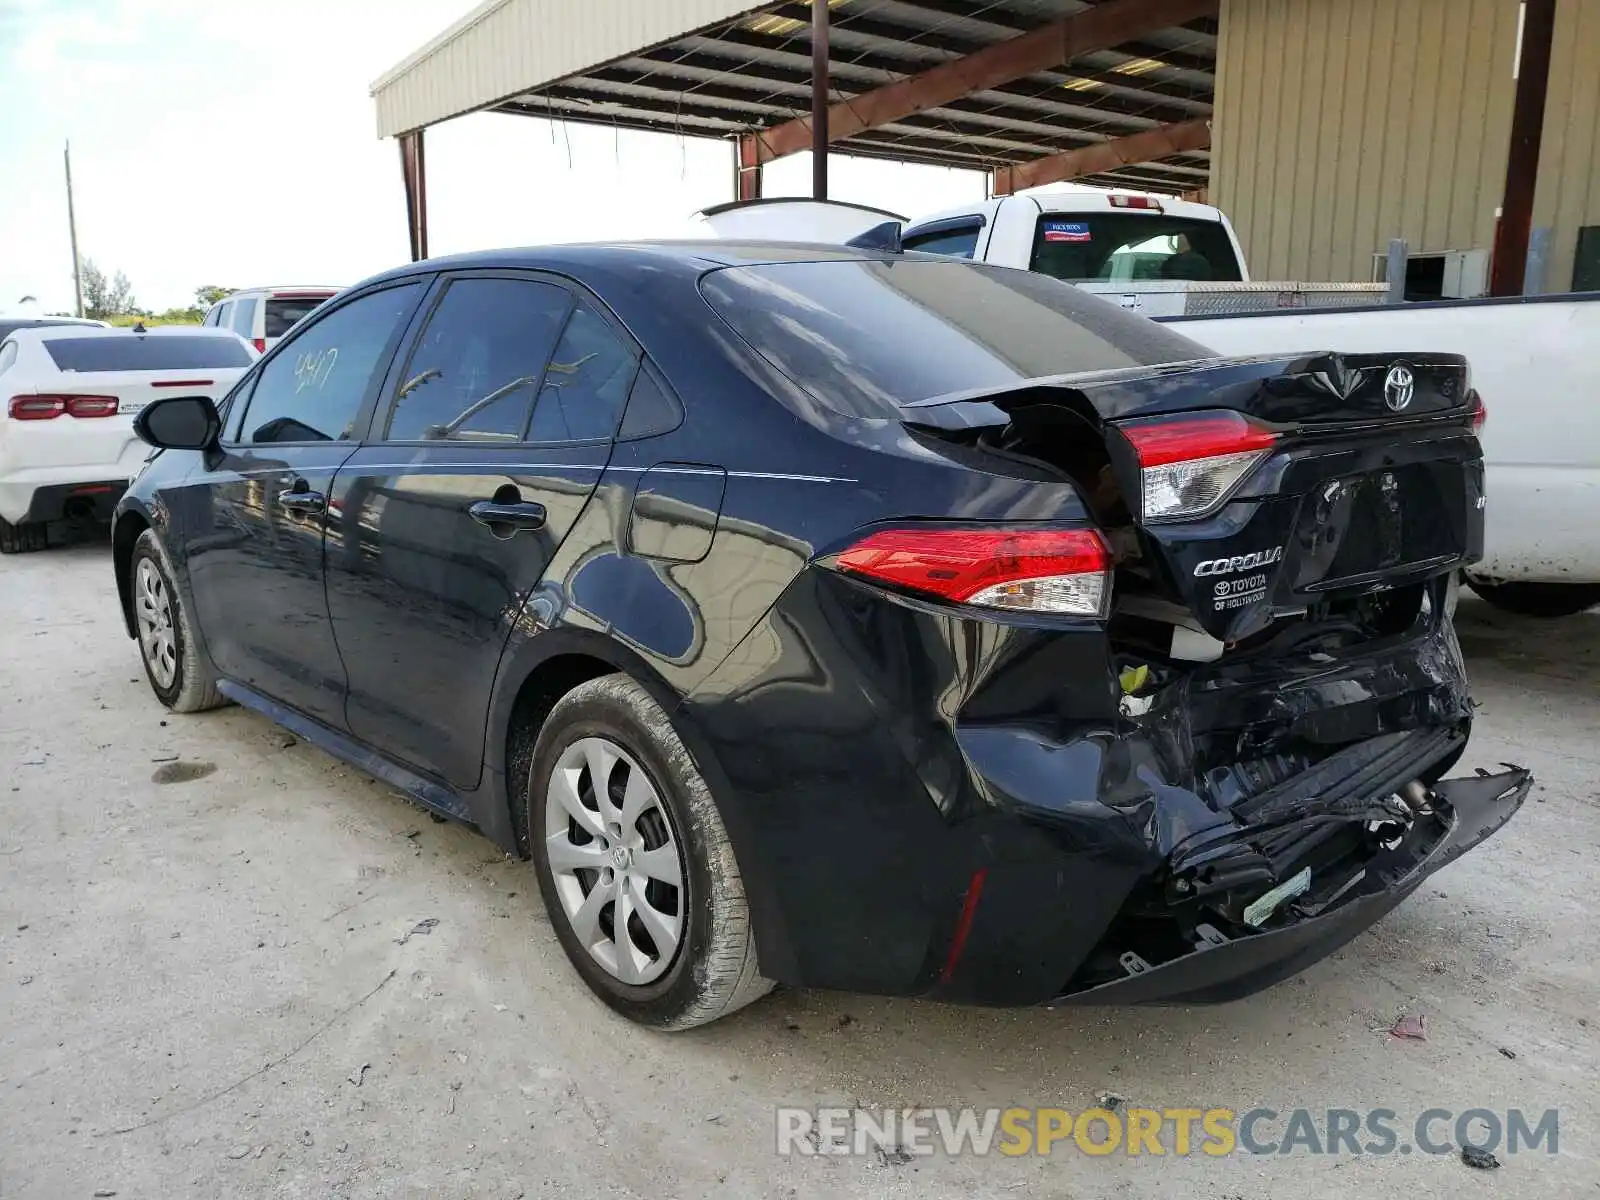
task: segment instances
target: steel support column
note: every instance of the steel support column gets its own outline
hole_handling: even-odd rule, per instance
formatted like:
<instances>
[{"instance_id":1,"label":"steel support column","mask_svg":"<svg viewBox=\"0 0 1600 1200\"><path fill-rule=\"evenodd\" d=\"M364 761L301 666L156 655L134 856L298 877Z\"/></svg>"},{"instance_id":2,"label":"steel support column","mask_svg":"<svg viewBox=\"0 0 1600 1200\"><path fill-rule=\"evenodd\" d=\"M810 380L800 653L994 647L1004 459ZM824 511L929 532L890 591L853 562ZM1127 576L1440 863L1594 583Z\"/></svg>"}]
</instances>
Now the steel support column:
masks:
<instances>
[{"instance_id":1,"label":"steel support column","mask_svg":"<svg viewBox=\"0 0 1600 1200\"><path fill-rule=\"evenodd\" d=\"M733 144L734 162L734 200L747 201L761 198L763 172L759 158L756 136L752 134L739 135Z\"/></svg>"},{"instance_id":2,"label":"steel support column","mask_svg":"<svg viewBox=\"0 0 1600 1200\"><path fill-rule=\"evenodd\" d=\"M1490 295L1495 296L1522 295L1528 253L1539 164L1557 0L1525 0L1510 144L1500 220L1497 225L1491 264Z\"/></svg>"},{"instance_id":3,"label":"steel support column","mask_svg":"<svg viewBox=\"0 0 1600 1200\"><path fill-rule=\"evenodd\" d=\"M412 261L419 261L428 257L428 242L424 130L417 130L411 133L401 134L397 139L405 188L410 252Z\"/></svg>"},{"instance_id":4,"label":"steel support column","mask_svg":"<svg viewBox=\"0 0 1600 1200\"><path fill-rule=\"evenodd\" d=\"M813 200L824 201L828 198L829 92L829 0L812 0L812 98L811 135L813 162Z\"/></svg>"}]
</instances>

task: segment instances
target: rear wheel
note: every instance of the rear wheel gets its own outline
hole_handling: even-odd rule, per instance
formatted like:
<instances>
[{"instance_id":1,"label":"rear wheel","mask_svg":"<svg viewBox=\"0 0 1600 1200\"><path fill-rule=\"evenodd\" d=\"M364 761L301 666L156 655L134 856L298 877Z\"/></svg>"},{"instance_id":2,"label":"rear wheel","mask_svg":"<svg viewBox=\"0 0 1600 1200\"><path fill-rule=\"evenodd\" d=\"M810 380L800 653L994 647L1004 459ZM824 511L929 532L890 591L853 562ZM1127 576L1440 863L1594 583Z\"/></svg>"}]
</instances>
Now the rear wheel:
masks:
<instances>
[{"instance_id":1,"label":"rear wheel","mask_svg":"<svg viewBox=\"0 0 1600 1200\"><path fill-rule=\"evenodd\" d=\"M719 1018L762 996L772 985L759 975L741 875L717 807L704 780L665 713L641 686L624 675L610 675L583 683L557 702L541 729L533 755L527 788L528 826L535 868L549 915L567 956L591 989L612 1008L637 1022L663 1029L684 1029Z\"/></svg>"},{"instance_id":2,"label":"rear wheel","mask_svg":"<svg viewBox=\"0 0 1600 1200\"><path fill-rule=\"evenodd\" d=\"M216 681L201 654L163 546L153 529L145 529L135 543L130 562L133 607L140 652L152 690L166 707L181 714L221 707L226 701L216 688Z\"/></svg>"},{"instance_id":3,"label":"rear wheel","mask_svg":"<svg viewBox=\"0 0 1600 1200\"><path fill-rule=\"evenodd\" d=\"M1600 603L1600 584L1572 584L1528 582L1492 583L1473 579L1469 576L1467 582L1477 594L1494 607L1519 615L1540 618L1552 618L1573 615L1584 611Z\"/></svg>"},{"instance_id":4,"label":"rear wheel","mask_svg":"<svg viewBox=\"0 0 1600 1200\"><path fill-rule=\"evenodd\" d=\"M14 554L32 552L46 549L48 542L47 524L41 522L29 522L15 525L0 517L0 554Z\"/></svg>"}]
</instances>

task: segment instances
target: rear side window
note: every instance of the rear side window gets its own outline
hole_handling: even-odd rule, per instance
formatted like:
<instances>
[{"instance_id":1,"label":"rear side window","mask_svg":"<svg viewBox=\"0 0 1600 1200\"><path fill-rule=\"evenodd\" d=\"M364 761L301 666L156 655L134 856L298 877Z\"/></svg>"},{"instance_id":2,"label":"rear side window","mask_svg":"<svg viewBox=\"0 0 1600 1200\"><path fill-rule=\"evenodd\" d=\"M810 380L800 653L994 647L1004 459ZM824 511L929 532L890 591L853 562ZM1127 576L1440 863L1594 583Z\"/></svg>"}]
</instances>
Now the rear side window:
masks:
<instances>
[{"instance_id":1,"label":"rear side window","mask_svg":"<svg viewBox=\"0 0 1600 1200\"><path fill-rule=\"evenodd\" d=\"M1222 223L1141 212L1107 212L1074 214L1046 214L1038 219L1031 262L1034 271L1067 281L1129 283L1167 280L1237 282L1241 279L1240 266L1232 244Z\"/></svg>"},{"instance_id":2,"label":"rear side window","mask_svg":"<svg viewBox=\"0 0 1600 1200\"><path fill-rule=\"evenodd\" d=\"M236 301L229 328L249 341L256 336L254 330L256 316L260 302L258 298L252 297Z\"/></svg>"},{"instance_id":3,"label":"rear side window","mask_svg":"<svg viewBox=\"0 0 1600 1200\"><path fill-rule=\"evenodd\" d=\"M921 233L912 232L901 240L904 250L971 259L975 256L976 247L982 228L982 222L975 221L954 226L945 225L940 228Z\"/></svg>"},{"instance_id":4,"label":"rear side window","mask_svg":"<svg viewBox=\"0 0 1600 1200\"><path fill-rule=\"evenodd\" d=\"M248 367L252 361L246 347L232 338L224 336L114 334L89 338L60 338L43 341L44 347L58 369L64 372L149 371Z\"/></svg>"},{"instance_id":5,"label":"rear side window","mask_svg":"<svg viewBox=\"0 0 1600 1200\"><path fill-rule=\"evenodd\" d=\"M309 325L264 364L243 418L240 440L248 444L341 440L349 438L375 376L386 364L420 297L421 284L413 282L369 293L335 309Z\"/></svg>"},{"instance_id":6,"label":"rear side window","mask_svg":"<svg viewBox=\"0 0 1600 1200\"><path fill-rule=\"evenodd\" d=\"M1032 273L963 262L892 259L785 263L715 270L702 279L701 290L712 306L746 341L830 409L856 417L895 418L902 404L969 389L999 389L1034 378L1210 358L1212 352L1160 325L1065 284Z\"/></svg>"},{"instance_id":7,"label":"rear side window","mask_svg":"<svg viewBox=\"0 0 1600 1200\"><path fill-rule=\"evenodd\" d=\"M327 297L280 297L267 299L265 307L264 338L281 338L297 323L326 301Z\"/></svg>"},{"instance_id":8,"label":"rear side window","mask_svg":"<svg viewBox=\"0 0 1600 1200\"><path fill-rule=\"evenodd\" d=\"M0 373L4 373L14 364L18 356L18 349L15 342L7 341L0 341ZM5 337L1 333L0 338Z\"/></svg>"},{"instance_id":9,"label":"rear side window","mask_svg":"<svg viewBox=\"0 0 1600 1200\"><path fill-rule=\"evenodd\" d=\"M529 436L531 441L568 441L601 439L613 437L639 365L633 350L603 317L583 305L574 311L551 358L536 404Z\"/></svg>"},{"instance_id":10,"label":"rear side window","mask_svg":"<svg viewBox=\"0 0 1600 1200\"><path fill-rule=\"evenodd\" d=\"M388 432L388 440L523 440L544 371L574 300L570 293L558 286L531 280L468 278L453 280L428 321L403 374Z\"/></svg>"}]
</instances>

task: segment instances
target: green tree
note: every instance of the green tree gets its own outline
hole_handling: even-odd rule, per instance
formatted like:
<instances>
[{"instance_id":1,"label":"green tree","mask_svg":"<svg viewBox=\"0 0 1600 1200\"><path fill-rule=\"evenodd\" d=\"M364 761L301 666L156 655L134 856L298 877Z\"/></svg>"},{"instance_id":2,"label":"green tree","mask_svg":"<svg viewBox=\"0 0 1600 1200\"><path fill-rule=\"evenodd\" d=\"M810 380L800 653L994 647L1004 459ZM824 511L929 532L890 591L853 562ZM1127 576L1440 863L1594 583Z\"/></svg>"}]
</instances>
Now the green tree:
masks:
<instances>
[{"instance_id":1,"label":"green tree","mask_svg":"<svg viewBox=\"0 0 1600 1200\"><path fill-rule=\"evenodd\" d=\"M105 319L112 316L131 314L138 311L129 280L120 270L108 281L104 273L92 260L84 258L81 265L82 290L85 315L94 319Z\"/></svg>"},{"instance_id":2,"label":"green tree","mask_svg":"<svg viewBox=\"0 0 1600 1200\"><path fill-rule=\"evenodd\" d=\"M211 285L205 285L196 289L195 294L198 306L203 310L225 298L238 289Z\"/></svg>"}]
</instances>

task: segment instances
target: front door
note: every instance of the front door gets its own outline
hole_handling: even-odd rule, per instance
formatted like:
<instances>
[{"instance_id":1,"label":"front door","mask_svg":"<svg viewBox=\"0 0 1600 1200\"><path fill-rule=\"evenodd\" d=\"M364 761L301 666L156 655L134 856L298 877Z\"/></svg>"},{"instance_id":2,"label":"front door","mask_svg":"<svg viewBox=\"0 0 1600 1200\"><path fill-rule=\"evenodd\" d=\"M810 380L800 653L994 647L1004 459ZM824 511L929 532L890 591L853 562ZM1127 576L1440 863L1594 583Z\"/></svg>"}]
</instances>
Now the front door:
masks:
<instances>
[{"instance_id":1,"label":"front door","mask_svg":"<svg viewBox=\"0 0 1600 1200\"><path fill-rule=\"evenodd\" d=\"M358 296L308 323L230 401L222 451L214 464L201 464L172 495L171 516L185 554L196 619L218 673L333 727L343 728L345 680L328 617L323 578L323 537L335 472L356 449L355 435L376 394L377 382L425 287L420 280Z\"/></svg>"},{"instance_id":2,"label":"front door","mask_svg":"<svg viewBox=\"0 0 1600 1200\"><path fill-rule=\"evenodd\" d=\"M443 280L430 298L432 312L388 379L371 439L337 473L333 498L339 517L328 533L327 592L334 633L349 678L349 730L372 746L460 789L479 783L488 705L499 659L513 624L585 507L608 460L612 439L638 361L630 340L563 285L531 275L471 273Z\"/></svg>"}]
</instances>

